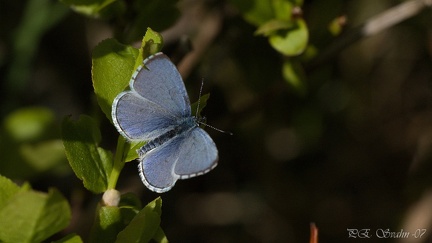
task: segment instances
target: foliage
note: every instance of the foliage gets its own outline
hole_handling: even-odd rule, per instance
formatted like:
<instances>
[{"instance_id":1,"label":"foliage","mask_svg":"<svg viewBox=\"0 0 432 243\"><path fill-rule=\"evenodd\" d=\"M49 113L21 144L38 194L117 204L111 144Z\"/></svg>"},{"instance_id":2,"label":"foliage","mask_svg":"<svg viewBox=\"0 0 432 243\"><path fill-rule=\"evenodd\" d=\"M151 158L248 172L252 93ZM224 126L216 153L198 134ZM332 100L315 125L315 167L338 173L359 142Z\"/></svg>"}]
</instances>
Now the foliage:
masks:
<instances>
[{"instance_id":1,"label":"foliage","mask_svg":"<svg viewBox=\"0 0 432 243\"><path fill-rule=\"evenodd\" d=\"M30 190L28 186L18 187L5 177L0 177L0 186L2 198L0 198L0 226L0 240L7 242L36 242L44 240L66 227L70 220L70 208L68 202L56 190L52 189L46 194ZM106 193L111 189L115 188L121 170L126 162L137 158L136 149L143 143L128 144L120 135L116 156L99 146L102 139L101 133L95 120L91 116L81 115L78 121L74 121L69 117L64 118L61 126L64 149L70 165L78 178L82 181L85 188L94 193ZM100 43L93 52L93 86L101 108L107 118L111 119L111 105L116 95L126 88L133 70L142 62L144 58L159 51L162 46L162 37L157 33L149 29L143 40L140 50L119 43L113 39L108 39ZM161 198L156 199L143 208L138 204L127 204L136 200L130 200L131 195L127 194L128 200L119 200L119 205L106 205L103 201L97 208L95 221L90 238L90 242L147 242L153 239L159 242L165 242L166 238L160 226L161 206ZM12 113L5 122L5 129L12 140L21 143L28 141L37 141L53 121L53 115L49 110L42 108L33 108ZM44 142L41 146L23 147L23 155L28 150L29 156L34 156L36 160L43 158L43 163L50 163L42 152L53 153L52 144ZM79 236L71 234L56 242L82 242ZM18 144L13 144L12 149L17 148Z\"/></svg>"},{"instance_id":2,"label":"foliage","mask_svg":"<svg viewBox=\"0 0 432 243\"><path fill-rule=\"evenodd\" d=\"M412 218L431 217L429 211L419 207L430 202L432 147L430 69L431 60L427 33L430 16L419 13L416 17L374 37L365 36L362 27L378 22L373 16L398 18L404 14L381 14L390 9L404 10L395 6L396 1L290 0L167 1L149 0L29 0L25 1L3 1L0 10L0 117L0 242L168 242L165 233L176 241L305 242L309 235L307 227L311 220L315 221L323 242L345 242L347 234L346 228L362 225L369 228L430 227L410 224ZM178 184L175 189L163 195L164 214L162 218L162 199L145 190L137 175L135 163L127 163L138 158L136 150L146 142L129 143L112 128L111 105L117 94L128 88L131 75L144 58L163 50L181 70L191 99L198 97L198 80L204 80L204 90L210 89L213 95L203 95L191 108L199 114L208 104L209 125L234 132L234 137L209 130L219 149L219 166L208 175ZM400 1L400 5L415 4L423 1ZM189 46L193 51L185 56ZM341 212L334 216L335 207Z\"/></svg>"},{"instance_id":3,"label":"foliage","mask_svg":"<svg viewBox=\"0 0 432 243\"><path fill-rule=\"evenodd\" d=\"M247 0L231 0L242 12L245 19L252 24L258 27L255 33L257 35L262 35L267 37L270 44L273 48L282 54L290 58L285 61L282 68L284 79L301 93L305 93L305 86L304 82L303 71L300 67L299 60L295 57L301 54L305 51L308 44L309 32L305 20L301 17L301 13L296 13L296 11L301 11L302 0L287 0L265 1L255 0L251 1Z\"/></svg>"},{"instance_id":4,"label":"foliage","mask_svg":"<svg viewBox=\"0 0 432 243\"><path fill-rule=\"evenodd\" d=\"M66 227L69 223L71 216L71 212L70 207L66 199L55 189L50 189L48 193L43 193L32 190L28 184L26 184L20 187L5 177L0 176L0 240L3 242L41 242Z\"/></svg>"},{"instance_id":5,"label":"foliage","mask_svg":"<svg viewBox=\"0 0 432 243\"><path fill-rule=\"evenodd\" d=\"M131 146L120 136L118 141L117 150L115 156L99 146L102 138L99 128L93 119L88 116L81 116L77 122L70 121L67 117L62 124L62 137L67 157L71 166L78 178L82 180L86 188L95 193L105 192L105 196L111 190L115 188L120 172L126 162L137 158L136 151L136 144ZM162 46L162 40L159 34L149 29L143 40L142 45L139 50L123 45L112 39L105 40L96 47L93 53L92 79L95 92L102 110L107 118L111 118L111 105L116 95L126 88L135 67L141 63L146 56L158 52ZM104 203L98 206L95 222L90 238L90 242L149 242L152 238L161 242L165 237L159 226L161 213L161 198L152 202L142 209L134 205L123 204L120 198L121 207L115 203L111 205Z\"/></svg>"}]
</instances>

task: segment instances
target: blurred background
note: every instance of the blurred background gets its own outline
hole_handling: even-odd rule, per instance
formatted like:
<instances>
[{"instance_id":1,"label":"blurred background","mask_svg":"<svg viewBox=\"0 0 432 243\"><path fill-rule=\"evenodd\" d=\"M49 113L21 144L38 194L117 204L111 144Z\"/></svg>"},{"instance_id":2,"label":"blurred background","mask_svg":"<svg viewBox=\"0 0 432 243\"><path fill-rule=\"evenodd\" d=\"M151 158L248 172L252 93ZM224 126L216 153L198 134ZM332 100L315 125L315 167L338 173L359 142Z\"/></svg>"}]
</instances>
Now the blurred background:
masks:
<instances>
[{"instance_id":1,"label":"blurred background","mask_svg":"<svg viewBox=\"0 0 432 243\"><path fill-rule=\"evenodd\" d=\"M273 48L266 36L256 34L257 27L244 0L166 1L162 14L153 4L153 12L145 12L153 19L138 25L129 24L140 14L127 9L136 5L134 1L123 1L127 14L111 16L85 16L80 9L68 6L69 1L39 0L16 1L0 0L0 173L20 183L28 180L35 189L45 191L51 187L58 188L71 204L73 215L71 224L64 233L76 232L85 239L93 222L95 207L101 196L86 191L69 166L64 154L60 133L60 123L65 116L87 114L97 118L102 131L102 147L115 151L118 133L100 110L93 92L91 76L91 51L101 40L114 37L123 43L138 46L148 26L162 34L165 42L163 50L177 64L183 77L192 102L197 100L202 78L205 92L211 95L202 114L207 117L207 123L220 129L233 132L232 136L206 128L219 148L219 164L214 170L203 176L178 182L172 190L163 194L162 227L171 242L309 242L311 222L319 228L319 242L364 242L350 237L347 229L370 229L371 238L366 242L432 242L432 89L432 17L430 9L420 11L412 17L368 37L355 31L373 17L403 2L392 0L322 0L306 1L296 9L297 18L304 18L308 31L307 47L298 55L285 56ZM140 195L144 204L159 196L146 188L139 179L136 160L126 165L120 176L118 188L122 193L133 192ZM395 239L379 239L376 233L381 230L415 233L419 229L428 229L421 238ZM282 66L294 62L297 80L289 79ZM146 6L158 1L136 1ZM334 45L348 39L343 47Z\"/></svg>"}]
</instances>

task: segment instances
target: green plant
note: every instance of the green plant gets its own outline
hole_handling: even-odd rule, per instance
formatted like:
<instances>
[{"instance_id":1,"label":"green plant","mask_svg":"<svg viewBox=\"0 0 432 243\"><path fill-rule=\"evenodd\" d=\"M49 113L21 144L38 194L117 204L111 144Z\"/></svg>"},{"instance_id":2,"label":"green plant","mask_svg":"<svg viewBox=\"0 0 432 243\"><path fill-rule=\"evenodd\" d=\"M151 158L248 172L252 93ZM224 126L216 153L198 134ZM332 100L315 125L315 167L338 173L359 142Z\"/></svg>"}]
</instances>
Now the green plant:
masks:
<instances>
[{"instance_id":1,"label":"green plant","mask_svg":"<svg viewBox=\"0 0 432 243\"><path fill-rule=\"evenodd\" d=\"M82 115L78 121L73 121L69 118L65 118L62 124L62 135L67 157L71 166L78 178L82 180L86 188L94 193L104 193L103 199L96 211L96 219L90 236L91 242L146 242L153 239L159 242L165 241L165 236L159 225L160 221L162 199L158 198L143 208L137 197L129 193L122 196L115 190L118 178L125 163L138 158L136 150L142 143L131 144L125 141L123 137L119 136L117 147L115 155L99 146L102 138L96 122L89 116ZM142 61L146 57L159 51L162 46L162 37L157 33L149 29L143 39L141 48L137 49L121 44L113 39L104 40L94 49L92 59L92 77L94 89L100 106L107 118L111 121L111 105L116 95L127 87L133 71Z\"/></svg>"},{"instance_id":2,"label":"green plant","mask_svg":"<svg viewBox=\"0 0 432 243\"><path fill-rule=\"evenodd\" d=\"M95 120L91 116L82 115L77 122L68 117L64 119L61 126L63 145L70 165L78 178L83 181L84 187L94 193L105 193L97 208L95 220L90 237L90 242L147 242L152 239L158 242L166 242L166 237L160 226L160 221L162 200L158 198L143 207L137 197L129 192L122 196L115 189L120 172L126 162L131 161L137 158L136 149L143 143L131 144L127 143L120 135L115 156L109 151L99 146L102 138L99 128ZM47 193L35 192L27 183L20 187L5 177L0 176L0 216L0 240L7 242L38 242L46 239L66 227L69 223L71 216L71 210L67 200L56 190L52 189ZM93 85L102 111L106 114L107 118L111 120L111 104L117 94L126 88L133 70L141 63L144 57L159 51L162 45L162 39L159 34L149 29L143 39L142 45L139 50L122 44L113 39L104 40L95 49L93 53ZM57 242L82 242L79 236L71 234ZM28 137L32 134L31 129L21 133ZM11 126L18 123L11 121Z\"/></svg>"}]
</instances>

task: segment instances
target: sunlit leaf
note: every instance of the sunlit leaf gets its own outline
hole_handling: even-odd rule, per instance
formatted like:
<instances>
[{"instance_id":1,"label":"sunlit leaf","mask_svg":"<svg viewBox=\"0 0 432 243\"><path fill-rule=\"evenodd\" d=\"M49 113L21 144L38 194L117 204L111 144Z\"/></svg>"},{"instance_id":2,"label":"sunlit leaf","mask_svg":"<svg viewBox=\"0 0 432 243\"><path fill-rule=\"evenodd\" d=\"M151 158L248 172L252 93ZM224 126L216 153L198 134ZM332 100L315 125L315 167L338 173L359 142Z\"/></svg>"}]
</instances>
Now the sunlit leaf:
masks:
<instances>
[{"instance_id":1,"label":"sunlit leaf","mask_svg":"<svg viewBox=\"0 0 432 243\"><path fill-rule=\"evenodd\" d=\"M92 58L92 77L93 85L99 105L109 120L112 121L111 114L111 105L115 97L127 87L132 74L136 59L138 55L138 50L130 46L124 45L113 39L106 39L97 45L93 51Z\"/></svg>"},{"instance_id":2,"label":"sunlit leaf","mask_svg":"<svg viewBox=\"0 0 432 243\"><path fill-rule=\"evenodd\" d=\"M79 236L75 234L72 234L68 235L59 240L52 242L55 243L81 243L83 242L80 236Z\"/></svg>"},{"instance_id":3,"label":"sunlit leaf","mask_svg":"<svg viewBox=\"0 0 432 243\"><path fill-rule=\"evenodd\" d=\"M297 62L291 61L285 61L283 65L282 70L283 76L286 81L301 94L303 94L306 92L306 88L304 75L303 71L301 67Z\"/></svg>"},{"instance_id":4,"label":"sunlit leaf","mask_svg":"<svg viewBox=\"0 0 432 243\"><path fill-rule=\"evenodd\" d=\"M164 238L159 235L162 232L158 232L160 223L162 201L160 197L146 205L138 214L137 214L126 228L118 234L116 242L148 242L152 239L158 236L158 238Z\"/></svg>"},{"instance_id":5,"label":"sunlit leaf","mask_svg":"<svg viewBox=\"0 0 432 243\"><path fill-rule=\"evenodd\" d=\"M258 28L255 33L257 35L261 35L268 36L275 33L277 31L281 30L285 30L293 27L294 24L291 22L286 21L282 20L274 19L265 23Z\"/></svg>"},{"instance_id":6,"label":"sunlit leaf","mask_svg":"<svg viewBox=\"0 0 432 243\"><path fill-rule=\"evenodd\" d=\"M230 0L230 2L238 8L243 15L246 21L256 26L263 24L268 21L274 17L273 9L271 1L256 0Z\"/></svg>"},{"instance_id":7,"label":"sunlit leaf","mask_svg":"<svg viewBox=\"0 0 432 243\"><path fill-rule=\"evenodd\" d=\"M77 177L83 181L85 187L91 191L98 193L105 191L107 189L108 181L112 168L113 160L111 152L105 150L97 145L101 142L101 135L98 127L91 117L82 115L78 121L74 122L69 118L65 118L62 124L62 134L63 142L68 160Z\"/></svg>"},{"instance_id":8,"label":"sunlit leaf","mask_svg":"<svg viewBox=\"0 0 432 243\"><path fill-rule=\"evenodd\" d=\"M36 140L44 135L47 131L47 130L51 129L55 119L55 117L52 111L46 108L42 107L30 107L17 110L9 115L4 121L4 125L6 130L9 134L11 138L18 142Z\"/></svg>"},{"instance_id":9,"label":"sunlit leaf","mask_svg":"<svg viewBox=\"0 0 432 243\"><path fill-rule=\"evenodd\" d=\"M0 210L0 241L7 242L41 242L66 227L69 223L71 216L71 212L67 201L60 193L53 189L50 189L48 194L29 190L22 190L10 197Z\"/></svg>"},{"instance_id":10,"label":"sunlit leaf","mask_svg":"<svg viewBox=\"0 0 432 243\"><path fill-rule=\"evenodd\" d=\"M278 33L273 34L269 37L269 41L272 46L278 51L283 54L289 56L293 56L301 54L305 49L308 43L308 35L309 37L308 30L306 24L303 19L298 19L294 28L289 29L276 32Z\"/></svg>"},{"instance_id":11,"label":"sunlit leaf","mask_svg":"<svg viewBox=\"0 0 432 243\"><path fill-rule=\"evenodd\" d=\"M110 18L114 16L117 16L125 12L126 7L123 1L113 0L61 0L59 1L67 5L76 12L90 17L99 18L99 17L104 18Z\"/></svg>"}]
</instances>

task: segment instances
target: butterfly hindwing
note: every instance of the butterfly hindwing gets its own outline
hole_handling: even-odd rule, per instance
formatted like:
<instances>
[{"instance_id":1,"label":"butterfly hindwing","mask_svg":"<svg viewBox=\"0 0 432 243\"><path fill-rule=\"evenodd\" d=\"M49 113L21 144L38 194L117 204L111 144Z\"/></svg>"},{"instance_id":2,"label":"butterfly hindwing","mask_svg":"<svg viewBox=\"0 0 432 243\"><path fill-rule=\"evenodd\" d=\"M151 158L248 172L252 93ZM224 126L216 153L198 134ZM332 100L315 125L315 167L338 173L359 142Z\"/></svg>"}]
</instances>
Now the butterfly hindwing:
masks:
<instances>
[{"instance_id":1,"label":"butterfly hindwing","mask_svg":"<svg viewBox=\"0 0 432 243\"><path fill-rule=\"evenodd\" d=\"M174 173L180 176L181 179L184 179L204 174L211 170L217 165L218 157L218 152L215 144L208 134L202 128L196 127L186 136L179 146L179 159L175 165L174 169Z\"/></svg>"},{"instance_id":2,"label":"butterfly hindwing","mask_svg":"<svg viewBox=\"0 0 432 243\"><path fill-rule=\"evenodd\" d=\"M144 184L153 191L160 192L164 192L172 188L178 179L185 179L204 174L208 172L217 165L218 155L216 146L208 134L202 128L196 127L178 136L166 143L152 150L143 156L140 161L139 168L141 178Z\"/></svg>"},{"instance_id":3,"label":"butterfly hindwing","mask_svg":"<svg viewBox=\"0 0 432 243\"><path fill-rule=\"evenodd\" d=\"M179 178L178 175L173 174L173 169L179 158L179 144L184 140L184 136L179 136L166 143L150 151L143 156L139 161L139 166L138 164L141 179L146 186L151 190L159 193L167 191L171 189Z\"/></svg>"}]
</instances>

